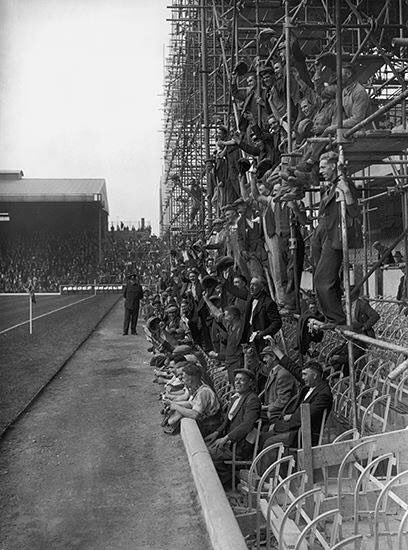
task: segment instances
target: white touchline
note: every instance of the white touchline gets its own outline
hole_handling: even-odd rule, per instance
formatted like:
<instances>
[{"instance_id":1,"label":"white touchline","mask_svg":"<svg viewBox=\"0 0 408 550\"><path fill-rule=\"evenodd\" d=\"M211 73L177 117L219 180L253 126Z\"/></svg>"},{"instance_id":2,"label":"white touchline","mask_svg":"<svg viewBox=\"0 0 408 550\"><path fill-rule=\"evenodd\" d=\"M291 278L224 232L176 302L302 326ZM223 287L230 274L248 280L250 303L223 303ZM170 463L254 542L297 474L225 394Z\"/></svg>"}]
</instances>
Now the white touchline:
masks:
<instances>
[{"instance_id":1,"label":"white touchline","mask_svg":"<svg viewBox=\"0 0 408 550\"><path fill-rule=\"evenodd\" d=\"M59 311L84 301L95 297L95 295L92 295L67 305L61 307L33 318L32 320L34 321L43 317ZM30 322L28 320L21 323L17 324L2 331L0 331L0 335L19 327Z\"/></svg>"}]
</instances>

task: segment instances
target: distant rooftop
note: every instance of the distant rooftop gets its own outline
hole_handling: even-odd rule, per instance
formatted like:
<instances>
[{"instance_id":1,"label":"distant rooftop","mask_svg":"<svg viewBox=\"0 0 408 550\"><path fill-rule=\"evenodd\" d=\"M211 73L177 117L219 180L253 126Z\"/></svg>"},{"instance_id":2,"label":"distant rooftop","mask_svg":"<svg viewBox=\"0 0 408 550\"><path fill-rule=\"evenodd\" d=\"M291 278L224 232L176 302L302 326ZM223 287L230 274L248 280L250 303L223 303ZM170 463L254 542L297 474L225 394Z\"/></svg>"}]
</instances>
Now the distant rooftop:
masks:
<instances>
[{"instance_id":1,"label":"distant rooftop","mask_svg":"<svg viewBox=\"0 0 408 550\"><path fill-rule=\"evenodd\" d=\"M21 170L0 170L0 180L17 180L21 179L24 175L23 171Z\"/></svg>"},{"instance_id":2,"label":"distant rooftop","mask_svg":"<svg viewBox=\"0 0 408 550\"><path fill-rule=\"evenodd\" d=\"M106 184L105 179L50 179L24 178L22 171L3 171L0 171L0 202L88 202L101 200L103 209L109 214Z\"/></svg>"}]
</instances>

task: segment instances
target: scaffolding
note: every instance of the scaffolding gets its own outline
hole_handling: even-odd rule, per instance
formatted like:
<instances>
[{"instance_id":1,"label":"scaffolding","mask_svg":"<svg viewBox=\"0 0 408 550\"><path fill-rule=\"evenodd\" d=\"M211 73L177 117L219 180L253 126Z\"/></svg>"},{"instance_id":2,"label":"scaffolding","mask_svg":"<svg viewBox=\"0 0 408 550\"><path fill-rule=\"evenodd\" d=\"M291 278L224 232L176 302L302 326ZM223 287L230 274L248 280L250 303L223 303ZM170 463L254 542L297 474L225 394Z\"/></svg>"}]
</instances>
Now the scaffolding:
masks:
<instances>
[{"instance_id":1,"label":"scaffolding","mask_svg":"<svg viewBox=\"0 0 408 550\"><path fill-rule=\"evenodd\" d=\"M406 227L407 201L403 188L406 175L406 159L401 157L406 149L405 135L390 134L390 129L400 125L404 133L406 126L406 70L408 58L407 17L408 8L406 0L387 0L383 2L368 0L304 0L300 1L252 0L173 0L170 9L171 32L168 53L165 63L164 108L164 166L161 184L160 223L162 237L175 233L194 237L203 236L213 216L218 214L217 204L211 201L215 183L210 173L212 151L215 145L215 130L220 123L230 129L237 128L239 107L231 92L231 75L238 62L245 61L250 69L257 69L257 60L269 61L276 55L282 42L286 43L286 72L290 71L290 41L296 38L310 69L320 52L335 52L338 58L337 94L341 94L341 71L342 55L346 52L364 65L363 81L372 101L373 115L365 123L348 131L339 130L333 145L344 151L344 159L358 184L363 187L364 225L368 233L370 202L380 189L390 197L394 192L401 196L402 227ZM386 179L378 176L376 166L385 164L393 169ZM370 124L378 130L361 138L361 130L367 130ZM369 236L365 235L364 264L369 251ZM287 97L290 97L291 78L287 78ZM290 130L288 136L288 151L292 149ZM257 93L261 89L258 72ZM388 165L390 157L395 161Z\"/></svg>"},{"instance_id":2,"label":"scaffolding","mask_svg":"<svg viewBox=\"0 0 408 550\"><path fill-rule=\"evenodd\" d=\"M169 7L171 30L169 49L165 64L164 107L164 166L161 184L160 225L162 237L167 238L170 246L177 241L174 236L193 239L202 238L210 232L212 218L219 215L216 191L217 183L212 170L212 154L216 141L216 130L220 124L231 130L238 130L240 106L232 89L232 77L241 62L256 73L256 95L261 98L259 66L283 55L286 74L287 156L293 155L291 103L293 58L291 46L295 40L309 73L321 52L333 52L336 60L337 131L334 136L309 139L333 147L338 153L340 178L351 177L360 190L363 221L363 247L358 256L351 257L348 247L345 223L345 201L341 201L343 236L343 265L356 264L361 268L358 284L368 293L368 278L375 267L370 269L372 240L387 237L394 239L391 247L401 243L406 258L408 250L408 136L407 132L408 0L173 0ZM371 115L351 128L343 129L342 94L342 70L345 53L353 61L358 60L362 71L359 77L370 97ZM351 309L349 271L344 269L344 280L347 320L350 321ZM307 193L307 206L312 214L319 204L320 192L316 189ZM408 262L406 262L404 283L408 286ZM245 69L238 79L238 86L243 86ZM389 226L388 235L380 232L385 223ZM348 361L353 365L351 342ZM261 121L260 106L256 117Z\"/></svg>"}]
</instances>

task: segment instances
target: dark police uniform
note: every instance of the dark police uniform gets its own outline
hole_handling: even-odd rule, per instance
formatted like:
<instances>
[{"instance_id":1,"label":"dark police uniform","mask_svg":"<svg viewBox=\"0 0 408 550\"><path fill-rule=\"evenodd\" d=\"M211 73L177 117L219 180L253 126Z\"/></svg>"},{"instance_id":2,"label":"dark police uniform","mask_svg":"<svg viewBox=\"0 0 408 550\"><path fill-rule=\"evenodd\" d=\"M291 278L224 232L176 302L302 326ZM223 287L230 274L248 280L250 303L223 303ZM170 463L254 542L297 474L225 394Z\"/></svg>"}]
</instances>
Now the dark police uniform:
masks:
<instances>
[{"instance_id":1,"label":"dark police uniform","mask_svg":"<svg viewBox=\"0 0 408 550\"><path fill-rule=\"evenodd\" d=\"M143 297L143 291L142 287L133 277L127 284L123 292L123 296L125 299L125 312L123 330L124 335L128 334L129 324L131 325L131 333L136 335L136 329L139 311L140 301Z\"/></svg>"}]
</instances>

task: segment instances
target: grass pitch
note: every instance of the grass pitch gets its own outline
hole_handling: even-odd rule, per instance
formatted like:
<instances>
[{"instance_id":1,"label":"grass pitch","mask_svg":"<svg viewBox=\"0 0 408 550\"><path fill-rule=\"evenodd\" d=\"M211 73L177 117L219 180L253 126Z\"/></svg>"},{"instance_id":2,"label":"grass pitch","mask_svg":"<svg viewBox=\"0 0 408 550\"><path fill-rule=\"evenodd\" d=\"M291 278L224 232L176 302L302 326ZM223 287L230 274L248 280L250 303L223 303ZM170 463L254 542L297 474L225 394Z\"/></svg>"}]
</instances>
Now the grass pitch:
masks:
<instances>
[{"instance_id":1,"label":"grass pitch","mask_svg":"<svg viewBox=\"0 0 408 550\"><path fill-rule=\"evenodd\" d=\"M37 296L37 304L33 305L33 317L45 315L33 322L33 334L29 335L29 324L24 324L0 335L0 433L6 428L69 358L86 338L90 335L100 321L120 298L119 294L100 294L80 302L78 301L87 297L81 295L59 296ZM28 320L28 298L24 296L9 297L4 295L0 300L0 331ZM72 305L63 309L58 309L70 304Z\"/></svg>"}]
</instances>

